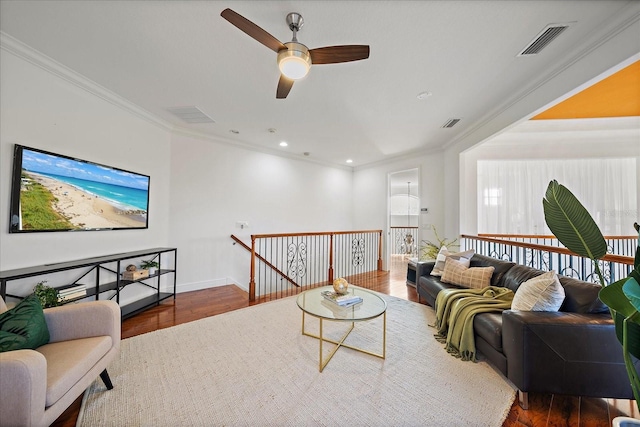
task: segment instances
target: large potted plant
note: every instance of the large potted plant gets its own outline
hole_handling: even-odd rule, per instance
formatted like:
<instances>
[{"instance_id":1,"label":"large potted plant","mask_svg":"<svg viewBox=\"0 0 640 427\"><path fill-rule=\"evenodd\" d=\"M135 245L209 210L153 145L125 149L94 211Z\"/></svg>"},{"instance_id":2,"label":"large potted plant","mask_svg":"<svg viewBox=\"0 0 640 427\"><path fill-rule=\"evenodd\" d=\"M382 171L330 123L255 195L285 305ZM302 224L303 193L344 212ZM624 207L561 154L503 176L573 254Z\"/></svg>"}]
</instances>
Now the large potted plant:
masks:
<instances>
[{"instance_id":1,"label":"large potted plant","mask_svg":"<svg viewBox=\"0 0 640 427\"><path fill-rule=\"evenodd\" d=\"M573 194L565 187L554 180L549 183L543 202L545 221L552 232L568 249L577 254L592 260L599 280L603 287L599 295L601 300L609 307L616 326L616 335L622 346L624 360L630 382L637 405L640 411L640 378L636 370L631 356L640 357L640 244L637 249L634 260L634 267L628 277L607 285L600 269L598 260L606 254L606 242L599 228L589 213ZM636 222L634 226L639 235L640 242L640 227Z\"/></svg>"}]
</instances>

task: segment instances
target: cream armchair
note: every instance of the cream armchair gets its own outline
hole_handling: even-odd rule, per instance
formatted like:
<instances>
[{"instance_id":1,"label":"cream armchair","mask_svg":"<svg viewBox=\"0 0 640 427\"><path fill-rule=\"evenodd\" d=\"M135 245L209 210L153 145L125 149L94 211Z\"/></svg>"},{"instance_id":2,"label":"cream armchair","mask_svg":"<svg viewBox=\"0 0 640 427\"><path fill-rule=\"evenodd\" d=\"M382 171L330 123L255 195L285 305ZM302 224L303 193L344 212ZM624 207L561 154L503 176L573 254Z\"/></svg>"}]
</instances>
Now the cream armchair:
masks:
<instances>
[{"instance_id":1,"label":"cream armchair","mask_svg":"<svg viewBox=\"0 0 640 427\"><path fill-rule=\"evenodd\" d=\"M108 389L113 388L106 369L109 364L117 355L120 347L121 325L120 307L114 301L94 301L85 303L73 304L43 310L50 335L50 342L34 350L17 350L0 353L0 426L47 426L54 422L84 391L99 374ZM6 305L0 297L0 313L6 311Z\"/></svg>"}]
</instances>

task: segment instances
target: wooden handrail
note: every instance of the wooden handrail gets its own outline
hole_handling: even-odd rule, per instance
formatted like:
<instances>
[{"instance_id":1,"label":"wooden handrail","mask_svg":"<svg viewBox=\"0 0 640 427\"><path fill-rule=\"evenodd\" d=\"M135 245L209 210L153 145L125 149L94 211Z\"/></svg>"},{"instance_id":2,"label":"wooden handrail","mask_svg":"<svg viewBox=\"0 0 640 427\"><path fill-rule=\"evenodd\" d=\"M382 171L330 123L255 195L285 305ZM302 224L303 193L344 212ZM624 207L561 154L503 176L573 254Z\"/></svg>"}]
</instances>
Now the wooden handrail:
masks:
<instances>
[{"instance_id":1,"label":"wooden handrail","mask_svg":"<svg viewBox=\"0 0 640 427\"><path fill-rule=\"evenodd\" d=\"M551 239L558 239L553 235L546 235L524 234L502 234L482 233L478 233L479 237L507 238L528 238ZM635 239L637 238L636 234L631 236L602 236L606 239L613 240L618 240Z\"/></svg>"},{"instance_id":2,"label":"wooden handrail","mask_svg":"<svg viewBox=\"0 0 640 427\"><path fill-rule=\"evenodd\" d=\"M580 257L581 256L563 247L559 247L526 243L508 240L502 240L485 237L462 234L461 238L471 239L483 241L491 243L502 244L518 247L526 248L543 251L576 256ZM604 261L613 262L621 264L634 265L634 258L630 257L610 254L607 254L600 259Z\"/></svg>"},{"instance_id":3,"label":"wooden handrail","mask_svg":"<svg viewBox=\"0 0 640 427\"><path fill-rule=\"evenodd\" d=\"M295 286L301 286L294 281L288 276L271 263L264 258L264 257L257 253L255 253L255 257L256 257L266 265L272 269L278 274L284 278L290 283ZM231 235L230 237L248 251L253 254L252 247L250 247L243 242L237 237L235 235ZM255 271L251 271L251 277L255 276L254 275ZM254 242L252 239L252 243Z\"/></svg>"},{"instance_id":4,"label":"wooden handrail","mask_svg":"<svg viewBox=\"0 0 640 427\"><path fill-rule=\"evenodd\" d=\"M288 233L268 234L262 234L252 235L252 237L259 238L268 238L291 237L296 237L326 235L340 235L347 234L370 233L374 233L381 232L381 230L357 230L355 231L339 231L317 232Z\"/></svg>"}]
</instances>

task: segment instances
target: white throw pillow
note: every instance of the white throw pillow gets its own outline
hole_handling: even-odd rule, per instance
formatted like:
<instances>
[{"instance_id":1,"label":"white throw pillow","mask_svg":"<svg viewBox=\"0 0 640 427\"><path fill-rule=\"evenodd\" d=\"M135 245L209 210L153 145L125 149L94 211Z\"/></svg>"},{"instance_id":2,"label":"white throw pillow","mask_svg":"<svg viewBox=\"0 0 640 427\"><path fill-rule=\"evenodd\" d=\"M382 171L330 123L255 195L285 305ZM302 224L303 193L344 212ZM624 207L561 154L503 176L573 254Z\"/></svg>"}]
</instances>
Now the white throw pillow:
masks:
<instances>
[{"instance_id":1,"label":"white throw pillow","mask_svg":"<svg viewBox=\"0 0 640 427\"><path fill-rule=\"evenodd\" d=\"M464 252L454 253L449 252L446 246L442 246L436 258L436 262L433 269L431 273L432 276L442 276L445 267L445 263L447 258L451 258L459 262L465 266L469 267L471 258L475 253L474 249L469 250Z\"/></svg>"},{"instance_id":2,"label":"white throw pillow","mask_svg":"<svg viewBox=\"0 0 640 427\"><path fill-rule=\"evenodd\" d=\"M520 285L515 294L512 303L512 310L527 311L558 311L563 303L565 296L564 289L559 281L555 271L551 271L530 279Z\"/></svg>"}]
</instances>

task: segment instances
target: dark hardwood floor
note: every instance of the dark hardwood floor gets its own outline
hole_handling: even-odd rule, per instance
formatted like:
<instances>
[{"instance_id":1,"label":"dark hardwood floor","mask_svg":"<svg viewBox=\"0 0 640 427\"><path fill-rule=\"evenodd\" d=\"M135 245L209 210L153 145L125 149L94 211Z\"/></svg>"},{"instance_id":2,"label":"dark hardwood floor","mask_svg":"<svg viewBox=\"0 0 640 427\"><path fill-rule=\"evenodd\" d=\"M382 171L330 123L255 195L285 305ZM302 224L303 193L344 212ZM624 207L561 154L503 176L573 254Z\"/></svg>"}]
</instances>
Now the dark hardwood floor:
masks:
<instances>
[{"instance_id":1,"label":"dark hardwood floor","mask_svg":"<svg viewBox=\"0 0 640 427\"><path fill-rule=\"evenodd\" d=\"M530 409L525 411L519 407L516 399L502 427L564 426L587 427L609 427L614 417L624 415L640 418L634 401L530 393L529 399ZM229 285L203 290L178 294L175 301L170 300L122 322L122 339L219 314L260 303L259 301L249 303L248 294L236 286ZM416 289L406 286L406 258L394 257L390 271L367 274L351 280L357 285L397 297L417 302ZM52 426L61 427L74 427L79 413L81 402L81 396L56 421Z\"/></svg>"}]
</instances>

